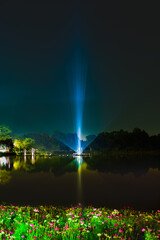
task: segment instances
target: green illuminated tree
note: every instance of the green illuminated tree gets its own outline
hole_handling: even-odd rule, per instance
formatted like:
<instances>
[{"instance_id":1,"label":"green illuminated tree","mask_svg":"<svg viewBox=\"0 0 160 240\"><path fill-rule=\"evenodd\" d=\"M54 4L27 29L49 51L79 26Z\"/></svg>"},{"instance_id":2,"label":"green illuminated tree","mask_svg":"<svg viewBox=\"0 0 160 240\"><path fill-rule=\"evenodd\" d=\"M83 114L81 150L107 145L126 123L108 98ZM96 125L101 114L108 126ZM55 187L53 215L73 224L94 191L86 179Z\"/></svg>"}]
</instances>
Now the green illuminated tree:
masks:
<instances>
[{"instance_id":1,"label":"green illuminated tree","mask_svg":"<svg viewBox=\"0 0 160 240\"><path fill-rule=\"evenodd\" d=\"M23 150L22 140L16 139L15 138L14 143L15 148L19 150L20 152L22 148Z\"/></svg>"},{"instance_id":2,"label":"green illuminated tree","mask_svg":"<svg viewBox=\"0 0 160 240\"><path fill-rule=\"evenodd\" d=\"M31 138L27 138L23 139L15 139L14 142L14 146L20 151L23 149L27 149L28 150L32 148L34 146L35 140Z\"/></svg>"},{"instance_id":3,"label":"green illuminated tree","mask_svg":"<svg viewBox=\"0 0 160 240\"><path fill-rule=\"evenodd\" d=\"M23 149L24 148L28 150L32 148L34 146L35 140L31 138L26 138L22 141L23 145Z\"/></svg>"}]
</instances>

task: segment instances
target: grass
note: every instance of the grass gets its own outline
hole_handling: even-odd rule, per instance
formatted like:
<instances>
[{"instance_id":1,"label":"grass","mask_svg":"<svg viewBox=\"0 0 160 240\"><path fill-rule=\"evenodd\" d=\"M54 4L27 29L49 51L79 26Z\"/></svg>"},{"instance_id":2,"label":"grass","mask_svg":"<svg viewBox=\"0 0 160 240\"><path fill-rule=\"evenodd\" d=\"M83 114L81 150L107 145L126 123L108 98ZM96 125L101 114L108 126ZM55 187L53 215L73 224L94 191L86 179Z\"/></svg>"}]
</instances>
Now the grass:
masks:
<instances>
[{"instance_id":1,"label":"grass","mask_svg":"<svg viewBox=\"0 0 160 240\"><path fill-rule=\"evenodd\" d=\"M65 208L57 208L53 206L40 206L35 208L30 206L12 206L14 205L7 206L3 204L0 207L0 239L44 239L48 240L53 239L71 240L76 239L92 240L101 239L128 239L132 240L147 239L160 239L160 210L149 212L144 212L138 211L128 208L124 208L120 210L103 208L95 208L91 206L83 208L80 203L75 207Z\"/></svg>"}]
</instances>

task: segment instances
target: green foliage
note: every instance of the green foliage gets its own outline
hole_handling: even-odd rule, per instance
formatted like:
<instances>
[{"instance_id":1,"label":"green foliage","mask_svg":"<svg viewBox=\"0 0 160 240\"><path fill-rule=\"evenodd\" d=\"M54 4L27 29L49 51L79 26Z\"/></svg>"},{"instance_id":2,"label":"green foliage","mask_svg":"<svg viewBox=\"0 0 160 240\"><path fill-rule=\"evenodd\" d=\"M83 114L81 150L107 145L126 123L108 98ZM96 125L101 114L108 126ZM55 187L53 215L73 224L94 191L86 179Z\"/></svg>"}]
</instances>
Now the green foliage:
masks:
<instances>
[{"instance_id":1,"label":"green foliage","mask_svg":"<svg viewBox=\"0 0 160 240\"><path fill-rule=\"evenodd\" d=\"M27 138L23 139L22 140L20 139L15 139L14 141L14 145L19 151L23 149L27 149L28 150L32 148L34 146L35 140L31 138Z\"/></svg>"},{"instance_id":2,"label":"green foliage","mask_svg":"<svg viewBox=\"0 0 160 240\"><path fill-rule=\"evenodd\" d=\"M27 150L32 148L34 146L35 140L31 138L25 138L22 142L25 149L27 149Z\"/></svg>"},{"instance_id":3,"label":"green foliage","mask_svg":"<svg viewBox=\"0 0 160 240\"><path fill-rule=\"evenodd\" d=\"M0 140L4 140L12 138L11 137L11 135L10 135L12 132L8 127L4 125L0 125Z\"/></svg>"},{"instance_id":4,"label":"green foliage","mask_svg":"<svg viewBox=\"0 0 160 240\"><path fill-rule=\"evenodd\" d=\"M87 207L83 209L79 202L78 206L69 208L58 208L51 206L39 206L37 209L30 206L4 206L6 205L0 206L0 239L42 239L50 240L54 239L59 240L69 240L84 239L88 240L109 239L120 239L124 240L128 239L132 240L139 239L156 239L160 237L160 211L152 212L153 213L136 211L128 208L119 210L114 209Z\"/></svg>"}]
</instances>

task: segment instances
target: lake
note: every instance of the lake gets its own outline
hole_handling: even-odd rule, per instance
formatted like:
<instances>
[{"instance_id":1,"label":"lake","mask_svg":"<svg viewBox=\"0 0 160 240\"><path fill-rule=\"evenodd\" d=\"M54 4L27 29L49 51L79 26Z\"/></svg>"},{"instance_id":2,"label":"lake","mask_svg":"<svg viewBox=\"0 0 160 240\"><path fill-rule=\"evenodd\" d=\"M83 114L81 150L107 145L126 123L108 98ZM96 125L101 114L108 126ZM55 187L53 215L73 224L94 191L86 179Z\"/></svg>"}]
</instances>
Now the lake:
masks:
<instances>
[{"instance_id":1,"label":"lake","mask_svg":"<svg viewBox=\"0 0 160 240\"><path fill-rule=\"evenodd\" d=\"M155 209L160 209L160 156L144 156L134 155L136 156L106 157L85 157L87 158L78 157L74 158L70 156L55 156L48 158L37 156L15 156L10 157L6 156L0 157L0 203L24 205L25 204L35 205L50 204L61 206L62 205L67 206L76 204L80 202L84 205L103 206L115 208L120 208L125 206L129 206L138 209L150 210Z\"/></svg>"}]
</instances>

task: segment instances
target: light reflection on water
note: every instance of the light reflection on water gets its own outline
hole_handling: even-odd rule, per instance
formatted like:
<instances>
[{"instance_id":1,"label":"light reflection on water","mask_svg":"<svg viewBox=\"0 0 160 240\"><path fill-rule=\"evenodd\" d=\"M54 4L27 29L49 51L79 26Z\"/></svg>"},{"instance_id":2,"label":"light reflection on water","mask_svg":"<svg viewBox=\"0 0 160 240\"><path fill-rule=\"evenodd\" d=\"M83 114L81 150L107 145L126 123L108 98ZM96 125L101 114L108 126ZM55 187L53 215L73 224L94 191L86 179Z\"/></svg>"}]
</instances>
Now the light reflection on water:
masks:
<instances>
[{"instance_id":1,"label":"light reflection on water","mask_svg":"<svg viewBox=\"0 0 160 240\"><path fill-rule=\"evenodd\" d=\"M8 166L9 169L10 167L10 163L9 156L4 156L0 157L0 166L3 167L4 166Z\"/></svg>"},{"instance_id":2,"label":"light reflection on water","mask_svg":"<svg viewBox=\"0 0 160 240\"><path fill-rule=\"evenodd\" d=\"M105 160L102 164L102 160L96 160L96 158L83 158L79 156L75 158L69 157L59 157L57 156L50 158L41 157L33 155L34 156L18 156L10 157L6 156L0 157L0 202L6 202L10 203L14 202L20 204L42 204L49 203L62 204L66 205L81 202L85 204L98 205L105 205L117 208L125 205L129 205L138 208L158 209L160 200L160 163L159 159L153 161L153 159L147 160L140 164L139 160L135 162L127 160L123 162L119 160L115 161Z\"/></svg>"},{"instance_id":3,"label":"light reflection on water","mask_svg":"<svg viewBox=\"0 0 160 240\"><path fill-rule=\"evenodd\" d=\"M81 202L82 202L83 198L82 200L82 181L81 174L82 168L83 158L81 156L77 156L76 160L78 163L78 189L77 187L78 193L78 201Z\"/></svg>"}]
</instances>

